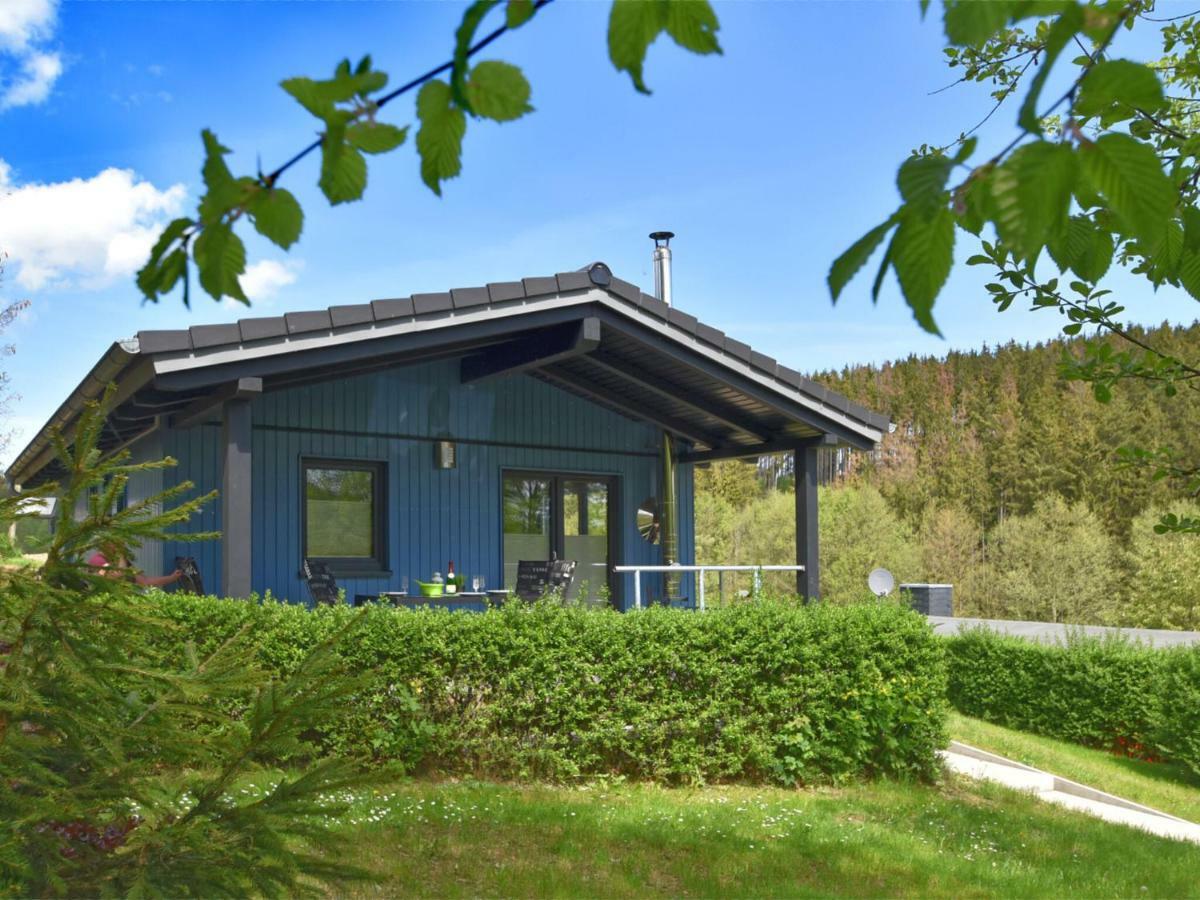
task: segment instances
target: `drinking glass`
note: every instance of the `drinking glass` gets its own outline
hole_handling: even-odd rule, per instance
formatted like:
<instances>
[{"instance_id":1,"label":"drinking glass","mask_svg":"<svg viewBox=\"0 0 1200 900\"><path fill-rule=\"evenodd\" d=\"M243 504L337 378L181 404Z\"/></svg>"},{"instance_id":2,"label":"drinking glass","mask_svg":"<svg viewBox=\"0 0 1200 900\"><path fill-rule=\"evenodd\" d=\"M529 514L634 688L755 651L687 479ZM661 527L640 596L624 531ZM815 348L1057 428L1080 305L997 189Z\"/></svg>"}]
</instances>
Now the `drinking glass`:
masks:
<instances>
[{"instance_id":1,"label":"drinking glass","mask_svg":"<svg viewBox=\"0 0 1200 900\"><path fill-rule=\"evenodd\" d=\"M402 593L407 594L409 589L409 580L408 576L402 576L400 584L401 590Z\"/></svg>"},{"instance_id":2,"label":"drinking glass","mask_svg":"<svg viewBox=\"0 0 1200 900\"><path fill-rule=\"evenodd\" d=\"M484 589L485 583L485 579L482 575L477 575L472 578L472 588L475 593L479 593Z\"/></svg>"}]
</instances>

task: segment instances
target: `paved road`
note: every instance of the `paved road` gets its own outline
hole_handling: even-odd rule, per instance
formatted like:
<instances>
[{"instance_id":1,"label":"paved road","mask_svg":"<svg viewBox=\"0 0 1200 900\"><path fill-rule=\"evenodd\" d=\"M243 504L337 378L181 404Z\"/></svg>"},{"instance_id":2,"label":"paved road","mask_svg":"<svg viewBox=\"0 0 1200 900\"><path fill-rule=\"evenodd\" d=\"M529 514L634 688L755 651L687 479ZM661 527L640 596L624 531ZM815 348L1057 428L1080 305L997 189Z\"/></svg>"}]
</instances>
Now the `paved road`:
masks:
<instances>
[{"instance_id":1,"label":"paved road","mask_svg":"<svg viewBox=\"0 0 1200 900\"><path fill-rule=\"evenodd\" d=\"M951 635L971 628L984 627L1005 634L1048 643L1064 643L1070 633L1080 633L1096 637L1117 636L1158 647L1187 645L1200 643L1200 632L1133 628L1124 629L1095 626L1067 625L1052 623L1009 620L991 620L971 618L927 616L936 634Z\"/></svg>"}]
</instances>

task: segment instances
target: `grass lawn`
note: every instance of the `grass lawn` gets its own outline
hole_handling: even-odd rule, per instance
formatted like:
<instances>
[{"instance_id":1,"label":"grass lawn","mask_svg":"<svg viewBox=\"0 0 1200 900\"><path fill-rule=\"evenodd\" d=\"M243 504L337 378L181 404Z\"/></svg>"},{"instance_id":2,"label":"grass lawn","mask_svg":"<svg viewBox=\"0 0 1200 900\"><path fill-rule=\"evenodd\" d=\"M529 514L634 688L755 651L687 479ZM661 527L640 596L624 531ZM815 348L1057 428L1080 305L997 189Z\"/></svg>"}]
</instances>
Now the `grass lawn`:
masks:
<instances>
[{"instance_id":1,"label":"grass lawn","mask_svg":"<svg viewBox=\"0 0 1200 900\"><path fill-rule=\"evenodd\" d=\"M1104 751L1010 729L953 713L949 724L952 738L1087 785L1195 822L1200 822L1200 776L1180 764L1153 763L1117 756Z\"/></svg>"},{"instance_id":2,"label":"grass lawn","mask_svg":"<svg viewBox=\"0 0 1200 900\"><path fill-rule=\"evenodd\" d=\"M567 787L404 781L361 797L340 826L352 830L357 863L381 873L372 883L345 886L338 895L519 896L819 896L1200 897L1200 849L1094 820L996 786L949 778L943 785L926 786L888 782L837 789L794 790L732 787L669 789L646 785L599 785Z\"/></svg>"}]
</instances>

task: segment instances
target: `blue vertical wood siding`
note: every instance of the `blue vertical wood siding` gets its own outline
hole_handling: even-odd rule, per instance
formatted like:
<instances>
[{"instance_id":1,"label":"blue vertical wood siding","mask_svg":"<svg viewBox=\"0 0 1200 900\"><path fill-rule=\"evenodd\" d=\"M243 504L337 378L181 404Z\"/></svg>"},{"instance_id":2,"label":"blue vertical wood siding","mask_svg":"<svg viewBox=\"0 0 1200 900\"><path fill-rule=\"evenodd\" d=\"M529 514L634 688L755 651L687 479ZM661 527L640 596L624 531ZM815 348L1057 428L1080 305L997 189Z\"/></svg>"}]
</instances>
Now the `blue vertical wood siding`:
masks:
<instances>
[{"instance_id":1,"label":"blue vertical wood siding","mask_svg":"<svg viewBox=\"0 0 1200 900\"><path fill-rule=\"evenodd\" d=\"M471 385L460 384L458 360L448 360L328 381L265 394L253 403L252 583L255 591L295 602L308 602L307 590L300 577L300 460L305 457L381 460L387 464L389 578L340 578L348 596L399 589L401 576L426 579L453 559L459 574L484 576L492 588L502 584L502 474L510 468L615 475L620 478L619 514L621 562L655 564L661 560L659 548L646 543L637 533L635 511L644 498L658 495L657 429L631 420L529 376L499 378ZM220 487L220 427L212 424L162 432L161 451L179 459L179 466L165 475L168 485L187 478L203 491ZM197 557L207 588L217 587L221 562L220 542L183 545L172 542L163 548L163 559L185 554ZM679 472L680 538L682 562L693 561L692 472L685 465ZM434 467L434 437L458 441L457 469L441 470ZM219 530L220 499L190 524L190 531ZM652 598L660 590L661 578L644 576L644 592ZM627 605L632 603L632 576L623 576L621 593Z\"/></svg>"}]
</instances>

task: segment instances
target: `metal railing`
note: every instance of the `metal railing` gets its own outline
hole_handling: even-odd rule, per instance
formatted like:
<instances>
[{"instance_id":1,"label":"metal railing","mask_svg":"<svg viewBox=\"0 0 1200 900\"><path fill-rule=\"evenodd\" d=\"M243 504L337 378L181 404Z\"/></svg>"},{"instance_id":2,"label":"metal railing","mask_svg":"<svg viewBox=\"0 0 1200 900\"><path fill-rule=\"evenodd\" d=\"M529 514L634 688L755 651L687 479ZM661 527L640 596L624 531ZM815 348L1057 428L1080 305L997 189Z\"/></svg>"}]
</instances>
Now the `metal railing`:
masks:
<instances>
[{"instance_id":1,"label":"metal railing","mask_svg":"<svg viewBox=\"0 0 1200 900\"><path fill-rule=\"evenodd\" d=\"M770 571L803 572L806 567L799 565L676 565L620 565L612 567L615 573L634 573L634 592L635 608L642 609L641 572L664 573L679 573L694 572L699 574L697 580L697 607L701 610L705 609L704 573L711 571L719 572L719 590L723 598L724 590L723 580L725 572L754 572L754 593L758 593L761 587L761 573Z\"/></svg>"}]
</instances>

